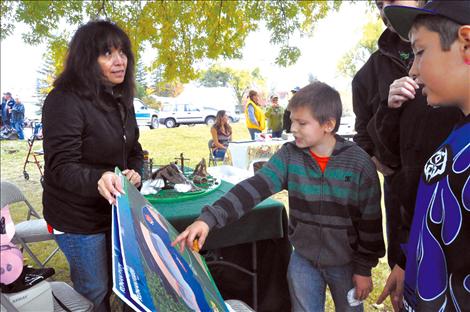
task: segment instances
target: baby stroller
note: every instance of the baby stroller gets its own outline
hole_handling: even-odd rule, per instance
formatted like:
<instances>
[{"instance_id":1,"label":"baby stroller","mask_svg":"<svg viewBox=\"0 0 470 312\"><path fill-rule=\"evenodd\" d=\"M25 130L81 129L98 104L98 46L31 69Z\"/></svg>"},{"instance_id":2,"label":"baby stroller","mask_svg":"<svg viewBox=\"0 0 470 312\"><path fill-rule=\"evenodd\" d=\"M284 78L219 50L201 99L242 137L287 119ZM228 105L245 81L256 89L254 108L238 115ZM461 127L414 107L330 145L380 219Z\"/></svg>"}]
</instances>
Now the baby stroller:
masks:
<instances>
[{"instance_id":1,"label":"baby stroller","mask_svg":"<svg viewBox=\"0 0 470 312\"><path fill-rule=\"evenodd\" d=\"M38 157L43 156L44 153L43 150L38 150L34 151L32 150L35 140L42 140L43 136L42 131L42 123L38 122L33 122L33 133L31 137L27 141L29 147L27 155L25 160L23 169L23 173L25 180L29 180L29 175L27 171L26 172L26 167L28 163L34 163L38 169L40 173L41 177L41 181L43 180L43 176L42 167ZM30 157L33 157L34 160L30 160Z\"/></svg>"}]
</instances>

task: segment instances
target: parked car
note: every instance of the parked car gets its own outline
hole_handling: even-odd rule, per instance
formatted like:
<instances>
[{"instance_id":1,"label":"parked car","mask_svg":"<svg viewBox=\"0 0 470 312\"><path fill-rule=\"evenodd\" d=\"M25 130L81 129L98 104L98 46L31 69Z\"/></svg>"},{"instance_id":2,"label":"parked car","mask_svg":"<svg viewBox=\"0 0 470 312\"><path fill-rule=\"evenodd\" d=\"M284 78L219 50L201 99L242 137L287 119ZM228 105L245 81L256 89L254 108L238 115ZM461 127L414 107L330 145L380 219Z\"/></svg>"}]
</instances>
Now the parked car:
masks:
<instances>
[{"instance_id":1,"label":"parked car","mask_svg":"<svg viewBox=\"0 0 470 312\"><path fill-rule=\"evenodd\" d=\"M158 114L156 110L150 108L138 98L134 98L134 107L138 126L149 126L151 130L152 129L158 128L159 124Z\"/></svg>"},{"instance_id":2,"label":"parked car","mask_svg":"<svg viewBox=\"0 0 470 312\"><path fill-rule=\"evenodd\" d=\"M182 104L172 104L164 105L159 115L159 123L164 125L169 128L177 127L182 124L190 125L199 124L203 124L212 125L215 121L217 109L209 108L199 108L193 105L188 103ZM229 118L231 122L235 122L239 120L239 117L233 114L233 117L229 112Z\"/></svg>"},{"instance_id":3,"label":"parked car","mask_svg":"<svg viewBox=\"0 0 470 312\"><path fill-rule=\"evenodd\" d=\"M236 113L226 110L226 113L228 116L230 123L235 123L239 121L240 120L240 116ZM213 111L214 113L214 115L216 115L218 110L213 108L208 107L204 107L202 108L208 111Z\"/></svg>"}]
</instances>

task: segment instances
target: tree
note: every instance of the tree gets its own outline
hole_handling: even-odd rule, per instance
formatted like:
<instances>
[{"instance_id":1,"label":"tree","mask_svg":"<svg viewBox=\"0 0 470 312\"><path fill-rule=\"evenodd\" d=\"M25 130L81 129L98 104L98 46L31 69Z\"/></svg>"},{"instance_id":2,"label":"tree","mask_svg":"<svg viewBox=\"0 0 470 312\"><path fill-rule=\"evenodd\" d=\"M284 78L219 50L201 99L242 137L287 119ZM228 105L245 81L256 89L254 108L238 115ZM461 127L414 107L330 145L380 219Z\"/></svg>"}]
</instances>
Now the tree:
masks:
<instances>
[{"instance_id":1,"label":"tree","mask_svg":"<svg viewBox=\"0 0 470 312\"><path fill-rule=\"evenodd\" d=\"M16 22L24 22L31 30L22 36L27 43L34 44L45 41L57 43L50 45L56 64L62 64L64 54L56 52L64 50L72 32L57 28L61 23L69 26L71 31L88 19L107 18L117 23L129 34L137 60L143 49L145 42L158 51L153 62L153 68L162 68L162 77L167 81L177 81L186 82L198 76L194 65L200 60L224 58L224 59L239 58L247 35L258 28L259 23L264 22L271 33L271 42L280 47L276 62L284 67L296 62L300 55L299 48L290 45L290 38L297 30L306 33L311 32L315 23L331 10L338 10L342 1L298 1L288 0L256 1L252 0L242 1L175 1L171 0L155 1L84 0L66 1L24 1L1 1L1 27L0 38L4 38L12 33Z\"/></svg>"},{"instance_id":2,"label":"tree","mask_svg":"<svg viewBox=\"0 0 470 312\"><path fill-rule=\"evenodd\" d=\"M53 60L51 55L46 53L43 57L44 61L40 68L37 72L39 77L36 80L36 86L34 98L35 98L35 105L37 109L38 114L42 109L43 104L47 94L51 91L53 87L53 83L57 76L56 69L56 65Z\"/></svg>"},{"instance_id":3,"label":"tree","mask_svg":"<svg viewBox=\"0 0 470 312\"><path fill-rule=\"evenodd\" d=\"M159 67L153 71L152 76L153 77L152 81L153 85L149 87L148 94L155 94L159 96L168 97L176 97L182 92L184 88L182 83L177 79L170 82L166 81L163 76L163 68Z\"/></svg>"},{"instance_id":4,"label":"tree","mask_svg":"<svg viewBox=\"0 0 470 312\"><path fill-rule=\"evenodd\" d=\"M357 45L343 56L337 65L338 71L348 77L354 77L358 69L363 66L371 54L378 49L378 39L383 31L384 27L382 20L379 18L369 16L369 21L363 28L363 32L362 37Z\"/></svg>"},{"instance_id":5,"label":"tree","mask_svg":"<svg viewBox=\"0 0 470 312\"><path fill-rule=\"evenodd\" d=\"M145 69L143 64L141 60L139 60L136 65L135 77L136 83L136 97L140 98L140 99L144 98L147 94L146 93L147 88L146 75Z\"/></svg>"},{"instance_id":6,"label":"tree","mask_svg":"<svg viewBox=\"0 0 470 312\"><path fill-rule=\"evenodd\" d=\"M199 79L198 80L201 85L208 87L232 87L234 90L240 103L242 103L243 96L248 88L260 89L265 87L265 79L262 75L258 67L251 71L245 70L239 70L228 67L223 67L217 64L211 66L208 70L202 71Z\"/></svg>"}]
</instances>

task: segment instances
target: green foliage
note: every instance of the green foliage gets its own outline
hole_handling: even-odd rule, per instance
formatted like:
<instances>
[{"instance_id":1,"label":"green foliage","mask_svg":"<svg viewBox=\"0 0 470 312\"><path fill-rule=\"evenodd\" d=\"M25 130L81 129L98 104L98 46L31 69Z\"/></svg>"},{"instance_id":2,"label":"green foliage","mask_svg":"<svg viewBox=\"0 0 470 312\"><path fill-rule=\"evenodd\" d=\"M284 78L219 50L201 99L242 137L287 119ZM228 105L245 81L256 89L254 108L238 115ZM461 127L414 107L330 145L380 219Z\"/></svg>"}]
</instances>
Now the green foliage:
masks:
<instances>
[{"instance_id":1,"label":"green foliage","mask_svg":"<svg viewBox=\"0 0 470 312\"><path fill-rule=\"evenodd\" d=\"M369 16L369 21L363 28L363 34L358 44L344 55L338 63L337 66L339 72L348 77L353 77L362 65L366 62L370 55L378 49L378 45L377 43L380 36L383 31L384 27L382 20L376 16Z\"/></svg>"},{"instance_id":2,"label":"green foliage","mask_svg":"<svg viewBox=\"0 0 470 312\"><path fill-rule=\"evenodd\" d=\"M177 78L170 82L167 81L163 76L163 72L164 70L162 66L160 66L152 72L151 77L152 75L152 85L148 89L146 93L149 94L155 94L159 96L170 97L175 97L179 95L183 90L183 84Z\"/></svg>"},{"instance_id":3,"label":"green foliage","mask_svg":"<svg viewBox=\"0 0 470 312\"><path fill-rule=\"evenodd\" d=\"M136 97L141 99L145 97L146 96L147 84L145 77L146 77L146 73L144 67L144 66L141 60L138 60L137 64L136 65L135 77L136 83Z\"/></svg>"},{"instance_id":4,"label":"green foliage","mask_svg":"<svg viewBox=\"0 0 470 312\"><path fill-rule=\"evenodd\" d=\"M35 97L36 99L35 104L37 107L37 112L40 112L42 109L43 103L48 93L51 91L53 83L56 77L55 72L55 65L53 60L50 54L45 54L43 63L38 71L37 70L38 76L36 83Z\"/></svg>"},{"instance_id":5,"label":"green foliage","mask_svg":"<svg viewBox=\"0 0 470 312\"><path fill-rule=\"evenodd\" d=\"M289 38L297 31L309 33L313 30L314 24L332 10L338 10L342 1L295 1L291 0L255 1L225 1L221 0L205 1L175 1L171 0L153 1L86 0L64 1L24 1L1 1L1 38L5 38L12 33L16 22L22 22L29 26L29 31L22 36L27 43L54 42L49 48L54 50L54 62L62 65L66 44L72 35L57 26L65 24L72 30L90 19L105 18L112 20L124 29L130 37L137 60L143 50L144 42L157 51L151 68L162 68L161 75L166 82L178 80L184 83L197 77L198 73L194 66L198 61L208 60L239 58L247 35L257 29L259 24L263 22L271 33L271 42L281 47L276 62L284 67L296 62L300 55L300 49L290 45Z\"/></svg>"},{"instance_id":6,"label":"green foliage","mask_svg":"<svg viewBox=\"0 0 470 312\"><path fill-rule=\"evenodd\" d=\"M261 73L259 68L254 68L251 72L247 70L240 70L215 64L208 69L201 72L199 82L202 86L211 87L232 87L234 90L240 103L242 102L242 98L247 89L252 88L264 88L266 84L265 79Z\"/></svg>"}]
</instances>

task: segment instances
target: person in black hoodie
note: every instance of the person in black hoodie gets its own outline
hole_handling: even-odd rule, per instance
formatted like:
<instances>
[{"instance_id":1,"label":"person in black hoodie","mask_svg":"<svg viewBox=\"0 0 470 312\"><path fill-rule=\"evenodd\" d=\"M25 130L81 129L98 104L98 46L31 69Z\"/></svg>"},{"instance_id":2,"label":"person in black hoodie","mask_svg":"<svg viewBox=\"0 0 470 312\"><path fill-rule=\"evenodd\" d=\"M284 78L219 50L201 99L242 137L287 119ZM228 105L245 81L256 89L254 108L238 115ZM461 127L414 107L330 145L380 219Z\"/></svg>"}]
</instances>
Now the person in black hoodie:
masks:
<instances>
[{"instance_id":1,"label":"person in black hoodie","mask_svg":"<svg viewBox=\"0 0 470 312\"><path fill-rule=\"evenodd\" d=\"M354 141L369 154L376 165L378 171L384 175L384 199L386 215L386 225L388 246L387 250L388 262L392 269L395 264L395 260L400 248L399 244L391 238L398 236L398 227L400 220L400 204L398 199L391 191L391 182L400 166L399 153L393 150L389 150L386 146L378 144L375 131L368 132L367 126L382 102L387 100L389 87L394 80L406 74L406 69L412 61L412 51L410 45L399 38L389 24L383 13L383 8L395 2L389 1L377 0L376 4L384 23L387 27L380 37L378 43L379 49L373 53L365 64L355 75L352 82L353 108L356 117ZM395 1L400 3L404 2L408 5L421 6L421 1Z\"/></svg>"},{"instance_id":2,"label":"person in black hoodie","mask_svg":"<svg viewBox=\"0 0 470 312\"><path fill-rule=\"evenodd\" d=\"M449 135L456 124L462 119L463 115L461 111L454 107L432 107L428 105L426 98L422 93L421 89L417 90L415 96L398 108L389 106L389 93L395 81L408 76L408 71L414 61L411 57L409 63L402 70L401 74L395 77L388 85L385 99L381 100L374 115L368 123L367 127L380 156L389 152L399 157L399 167L395 172L391 180L390 188L392 193L400 202L400 221L394 225L392 230L397 231L390 238L390 243L398 247L407 241L414 210L421 171L427 160L434 152L441 142ZM397 248L397 253L392 254L392 262L388 264L393 268L396 264L403 268L405 267L405 257L401 248ZM411 52L411 45L407 42L401 41L409 46ZM395 1L392 5L401 5ZM410 6L406 2L404 6Z\"/></svg>"},{"instance_id":3,"label":"person in black hoodie","mask_svg":"<svg viewBox=\"0 0 470 312\"><path fill-rule=\"evenodd\" d=\"M70 43L64 70L54 83L54 88L48 95L43 106L43 119L45 168L43 200L44 216L51 231L69 263L74 288L93 303L96 311L110 311L109 298L111 291L111 206L115 201L115 196L123 190L119 179L114 173L114 168L118 167L132 184L138 187L141 183L140 173L143 162L142 148L138 141L139 133L133 106L134 86L134 59L129 38L116 24L106 21L92 21L78 28Z\"/></svg>"},{"instance_id":4,"label":"person in black hoodie","mask_svg":"<svg viewBox=\"0 0 470 312\"><path fill-rule=\"evenodd\" d=\"M379 50L373 53L367 62L358 72L352 81L353 93L353 108L356 115L356 135L353 140L368 153L376 164L377 168L384 176L384 198L386 215L388 246L388 262L391 269L398 263L404 263L404 258L400 244L406 241L408 230L406 224L411 221L415 203L420 171L428 157L433 153L438 144L444 140L461 117L461 113L456 108L444 108L434 109L428 106L425 97L418 91L415 98L399 109L391 109L387 107L390 86L395 80L408 75L408 69L413 61L413 54L410 44L399 37L383 13L383 9L390 4L423 7L426 1L398 1L376 0L382 18L387 28L378 40Z\"/></svg>"}]
</instances>

